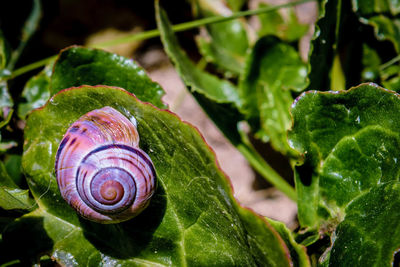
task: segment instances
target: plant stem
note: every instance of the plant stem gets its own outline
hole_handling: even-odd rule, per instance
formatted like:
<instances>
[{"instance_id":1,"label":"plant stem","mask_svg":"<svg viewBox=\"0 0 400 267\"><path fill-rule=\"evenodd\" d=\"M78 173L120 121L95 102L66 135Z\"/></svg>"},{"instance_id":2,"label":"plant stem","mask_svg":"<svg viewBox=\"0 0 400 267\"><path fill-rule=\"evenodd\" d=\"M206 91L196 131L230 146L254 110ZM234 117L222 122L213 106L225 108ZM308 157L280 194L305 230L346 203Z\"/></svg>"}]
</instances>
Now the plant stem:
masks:
<instances>
[{"instance_id":1,"label":"plant stem","mask_svg":"<svg viewBox=\"0 0 400 267\"><path fill-rule=\"evenodd\" d=\"M257 15L274 11L283 8L291 7L297 5L308 2L317 1L315 0L299 0L284 4L259 8L258 9L242 11L234 13L230 16L214 16L175 25L172 27L174 32L186 31L187 30L210 24L219 23L235 19L246 16ZM93 45L90 47L99 48L103 48L120 44L127 43L134 41L144 40L160 36L160 33L158 29L151 30L133 34L128 36ZM14 71L10 77L11 79L19 76L27 72L46 65L49 62L57 56L55 55L22 67Z\"/></svg>"},{"instance_id":2,"label":"plant stem","mask_svg":"<svg viewBox=\"0 0 400 267\"><path fill-rule=\"evenodd\" d=\"M295 191L293 187L288 184L274 169L264 160L254 148L246 145L247 144L242 143L236 146L236 147L256 170L269 182L275 186L275 187L281 191L292 200L296 202L297 200L297 196Z\"/></svg>"},{"instance_id":3,"label":"plant stem","mask_svg":"<svg viewBox=\"0 0 400 267\"><path fill-rule=\"evenodd\" d=\"M379 69L382 70L398 62L399 60L400 62L400 55L398 55L387 62L379 66Z\"/></svg>"},{"instance_id":4,"label":"plant stem","mask_svg":"<svg viewBox=\"0 0 400 267\"><path fill-rule=\"evenodd\" d=\"M44 66L53 60L57 59L57 55L53 55L53 56L43 59L22 67L15 70L10 77L11 79L21 75L27 72L35 69Z\"/></svg>"},{"instance_id":5,"label":"plant stem","mask_svg":"<svg viewBox=\"0 0 400 267\"><path fill-rule=\"evenodd\" d=\"M253 146L249 139L244 127L245 123L239 121L237 129L241 139L241 143L235 145L235 146L249 162L251 166L255 169L262 175L264 179L272 184L281 191L288 197L297 203L297 195L295 189L291 185L287 183L285 179L280 176L264 159L257 151Z\"/></svg>"}]
</instances>

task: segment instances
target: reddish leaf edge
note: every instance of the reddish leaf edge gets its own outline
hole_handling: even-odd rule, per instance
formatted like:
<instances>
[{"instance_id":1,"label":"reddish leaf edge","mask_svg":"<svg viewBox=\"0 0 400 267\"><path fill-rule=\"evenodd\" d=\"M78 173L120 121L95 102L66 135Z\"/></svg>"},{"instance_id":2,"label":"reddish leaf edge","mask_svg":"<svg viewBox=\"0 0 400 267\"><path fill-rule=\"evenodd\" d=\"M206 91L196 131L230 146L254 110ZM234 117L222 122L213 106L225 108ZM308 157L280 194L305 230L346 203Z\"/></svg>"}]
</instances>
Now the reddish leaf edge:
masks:
<instances>
[{"instance_id":1,"label":"reddish leaf edge","mask_svg":"<svg viewBox=\"0 0 400 267\"><path fill-rule=\"evenodd\" d=\"M291 127L286 133L287 139L289 134L293 129L294 123L294 117L292 111L296 106L301 99L307 95L312 94L333 95L346 94L363 86L370 86L374 87L379 90L390 93L394 95L398 98L400 99L400 94L392 90L387 89L375 83L371 82L365 82L367 83L362 83L356 86L354 86L346 90L336 91L330 90L332 91L324 91L312 90L306 91L300 94L294 101L291 106L289 111L291 119ZM290 147L299 153L299 157L298 162L294 165L298 166L302 165L304 162L305 154L306 153L299 151L292 146L290 144Z\"/></svg>"},{"instance_id":2,"label":"reddish leaf edge","mask_svg":"<svg viewBox=\"0 0 400 267\"><path fill-rule=\"evenodd\" d=\"M54 62L52 69L52 73L50 79L51 81L56 66L60 59L62 54L67 51L74 48L82 48L87 49L93 51L100 51L105 52L110 54L114 54L127 59L138 65L141 69L152 82L156 84L161 88L163 87L159 84L160 83L154 81L150 76L145 68L139 64L140 63L136 61L131 58L127 58L117 53L111 52L104 49L89 47L81 45L70 45L60 50L55 61ZM162 98L161 101L164 105L168 107L168 105ZM166 93L163 89L164 93L161 97L163 98L166 94ZM118 87L114 86L105 85L103 86L112 87ZM49 88L51 89L51 83ZM87 86L91 86L89 85L84 85ZM69 88L73 88L75 87L71 87ZM66 90L64 89L63 89L61 90Z\"/></svg>"},{"instance_id":3,"label":"reddish leaf edge","mask_svg":"<svg viewBox=\"0 0 400 267\"><path fill-rule=\"evenodd\" d=\"M260 219L277 239L288 260L290 266L293 266L293 262L290 253L289 249L283 239L280 235L265 218L256 212L252 209L243 205L235 198L232 183L229 177L222 169L219 163L215 152L205 139L203 135L198 128L189 122L183 120L175 113L167 109L162 109L157 107L151 103L142 101L134 94L129 92L121 87L102 85L83 85L76 87L72 87L60 90L58 93L49 98L45 105L36 109L32 110L27 116L27 118L32 114L43 109L52 102L55 97L58 97L63 94L70 91L79 90L82 88L105 88L114 89L126 93L130 97L134 98L139 104L147 105L156 110L167 113L172 116L180 122L186 125L194 130L201 138L214 159L214 162L218 170L223 176L225 180L228 184L230 189L229 195L238 209L243 209L248 211L256 217Z\"/></svg>"}]
</instances>

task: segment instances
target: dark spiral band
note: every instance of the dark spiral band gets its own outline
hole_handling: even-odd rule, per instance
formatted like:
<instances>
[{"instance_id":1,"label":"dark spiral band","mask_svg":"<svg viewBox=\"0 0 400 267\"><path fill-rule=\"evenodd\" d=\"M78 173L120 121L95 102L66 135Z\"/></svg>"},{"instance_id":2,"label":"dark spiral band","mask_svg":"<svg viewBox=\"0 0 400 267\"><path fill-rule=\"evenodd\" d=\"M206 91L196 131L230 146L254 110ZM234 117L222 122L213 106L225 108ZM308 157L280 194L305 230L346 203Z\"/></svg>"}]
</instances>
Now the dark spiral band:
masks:
<instances>
[{"instance_id":1,"label":"dark spiral band","mask_svg":"<svg viewBox=\"0 0 400 267\"><path fill-rule=\"evenodd\" d=\"M82 160L76 173L75 179L78 193L84 202L93 209L104 214L110 214L119 213L132 205L136 198L137 190L143 190L145 194L151 191L154 186L154 179L151 179L155 173L153 166L147 155L139 149L134 148L123 144L109 144L97 148L88 153ZM139 186L136 181L140 181Z\"/></svg>"}]
</instances>

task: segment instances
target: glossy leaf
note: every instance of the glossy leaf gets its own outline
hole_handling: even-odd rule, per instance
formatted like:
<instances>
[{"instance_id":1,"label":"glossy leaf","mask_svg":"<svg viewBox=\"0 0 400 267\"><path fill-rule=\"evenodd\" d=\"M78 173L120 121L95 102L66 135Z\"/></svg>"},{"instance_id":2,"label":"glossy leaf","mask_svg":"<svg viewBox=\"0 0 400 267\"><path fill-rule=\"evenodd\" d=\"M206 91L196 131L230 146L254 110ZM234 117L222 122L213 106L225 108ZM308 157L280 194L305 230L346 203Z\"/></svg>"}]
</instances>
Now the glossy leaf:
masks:
<instances>
[{"instance_id":1,"label":"glossy leaf","mask_svg":"<svg viewBox=\"0 0 400 267\"><path fill-rule=\"evenodd\" d=\"M393 266L394 256L398 251L400 244L400 228L398 222L400 218L398 211L400 208L400 183L397 181L392 181L373 188L368 192L353 201L346 209L346 216L343 222L339 224L335 234L336 237L327 262L331 266Z\"/></svg>"},{"instance_id":2,"label":"glossy leaf","mask_svg":"<svg viewBox=\"0 0 400 267\"><path fill-rule=\"evenodd\" d=\"M24 150L23 165L31 191L40 206L37 210L21 218L4 233L3 238L9 250L17 252L18 256L32 258L38 253L50 251L51 257L63 265L122 265L126 266L145 265L194 265L205 266L211 264L222 266L230 265L253 266L259 263L273 262L278 266L289 266L290 262L286 255L287 249L280 237L264 220L238 206L233 197L229 184L218 167L213 154L197 131L169 112L160 110L139 101L125 90L99 86L95 87L83 86L62 91L51 98L46 106L32 112L27 121ZM140 146L152 159L158 176L158 188L148 208L137 217L129 221L114 225L103 225L87 221L79 217L60 196L54 174L55 155L60 140L71 123L89 111L104 106L112 106L129 117L136 116L140 138ZM38 236L30 242L18 242L26 237L30 238ZM267 245L271 253L266 254L262 253Z\"/></svg>"},{"instance_id":3,"label":"glossy leaf","mask_svg":"<svg viewBox=\"0 0 400 267\"><path fill-rule=\"evenodd\" d=\"M362 85L340 93L311 91L302 95L295 101L292 111L294 121L292 129L289 133L289 141L292 147L304 155L304 161L302 165L296 167L296 184L298 195L299 220L302 226L317 227L328 221L334 225L341 221L346 214L345 210L348 204L365 192L384 182L398 180L400 171L396 163L400 156L398 148L400 144L400 124L396 114L400 112L400 100L398 95L371 83Z\"/></svg>"},{"instance_id":4,"label":"glossy leaf","mask_svg":"<svg viewBox=\"0 0 400 267\"><path fill-rule=\"evenodd\" d=\"M50 90L52 96L61 90L66 88L83 85L103 85L114 86L124 88L130 92L135 94L141 101L149 102L158 107L165 108L166 106L161 99L164 94L163 90L158 84L154 82L148 77L143 69L137 65L134 61L112 53L97 49L91 49L79 47L71 47L62 51L57 59L51 79Z\"/></svg>"},{"instance_id":5,"label":"glossy leaf","mask_svg":"<svg viewBox=\"0 0 400 267\"><path fill-rule=\"evenodd\" d=\"M289 112L293 99L291 95L291 91L301 91L306 84L306 80L307 70L305 65L301 60L297 51L289 45L272 36L269 36L259 39L248 58L245 72L241 80L240 87L240 94L243 103L242 112L250 118L259 118L262 131L269 137L272 145L279 151L286 154L290 149L286 139L286 131L291 127L291 118Z\"/></svg>"},{"instance_id":6,"label":"glossy leaf","mask_svg":"<svg viewBox=\"0 0 400 267\"><path fill-rule=\"evenodd\" d=\"M206 37L201 35L197 37L197 39L200 51L207 60L216 64L223 69L231 72L234 74L240 74L244 66L245 55L249 45L245 20L237 19L225 22L208 25L205 32ZM228 8L223 0L197 0L193 2L198 12L198 16L202 18L213 16L228 16L232 14L232 11Z\"/></svg>"},{"instance_id":7,"label":"glossy leaf","mask_svg":"<svg viewBox=\"0 0 400 267\"><path fill-rule=\"evenodd\" d=\"M20 103L18 106L18 116L24 120L27 114L33 110L42 106L47 102L50 97L50 78L52 73L52 69L54 64L48 64L44 70L37 75L31 78L26 84L22 93L22 96L26 99L26 103Z\"/></svg>"},{"instance_id":8,"label":"glossy leaf","mask_svg":"<svg viewBox=\"0 0 400 267\"><path fill-rule=\"evenodd\" d=\"M261 25L258 35L261 37L267 35L273 35L277 36L282 39L289 42L295 41L299 39L308 32L309 25L299 23L298 19L295 12L294 8L289 8L289 13L287 18L282 17L278 10L274 10L274 11L258 15ZM262 3L259 7L265 7L269 5Z\"/></svg>"},{"instance_id":9,"label":"glossy leaf","mask_svg":"<svg viewBox=\"0 0 400 267\"><path fill-rule=\"evenodd\" d=\"M29 197L29 190L25 190L17 188L12 188L4 187L0 186L0 208L7 210L12 210L16 209L21 210L28 210L32 208L32 201Z\"/></svg>"},{"instance_id":10,"label":"glossy leaf","mask_svg":"<svg viewBox=\"0 0 400 267\"><path fill-rule=\"evenodd\" d=\"M341 27L350 27L353 25L347 25L343 26L342 20L344 15L346 5L346 1L334 0L325 0L320 3L320 14L317 22L315 26L315 30L313 40L312 39L309 55L309 73L308 75L309 83L306 90L328 90L330 89L335 90L335 88L330 88L331 82L330 75L339 40Z\"/></svg>"},{"instance_id":11,"label":"glossy leaf","mask_svg":"<svg viewBox=\"0 0 400 267\"><path fill-rule=\"evenodd\" d=\"M5 166L2 161L0 163L0 208L7 210L19 209L17 210L31 209L33 206L33 201L29 197L29 190L24 190L19 188L14 181L9 175Z\"/></svg>"}]
</instances>

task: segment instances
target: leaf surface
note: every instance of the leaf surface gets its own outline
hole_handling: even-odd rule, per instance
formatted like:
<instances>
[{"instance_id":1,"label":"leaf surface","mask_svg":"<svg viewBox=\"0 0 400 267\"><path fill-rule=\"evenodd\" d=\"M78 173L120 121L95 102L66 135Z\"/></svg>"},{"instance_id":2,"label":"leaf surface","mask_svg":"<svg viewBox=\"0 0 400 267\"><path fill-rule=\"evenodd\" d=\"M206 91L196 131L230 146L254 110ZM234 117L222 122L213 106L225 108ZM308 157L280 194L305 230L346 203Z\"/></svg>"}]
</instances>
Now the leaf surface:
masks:
<instances>
[{"instance_id":1,"label":"leaf surface","mask_svg":"<svg viewBox=\"0 0 400 267\"><path fill-rule=\"evenodd\" d=\"M22 95L26 100L26 103L20 103L18 106L18 116L23 119L25 119L28 113L37 108L43 106L47 102L50 97L50 79L54 62L47 65L44 70L37 75L31 78L25 85Z\"/></svg>"},{"instance_id":2,"label":"leaf surface","mask_svg":"<svg viewBox=\"0 0 400 267\"><path fill-rule=\"evenodd\" d=\"M231 265L254 266L260 263L273 263L277 266L289 266L291 260L286 256L287 248L277 233L262 219L238 206L233 198L229 184L216 164L215 157L196 130L169 112L160 110L139 101L125 90L100 86L95 87L83 86L62 91L51 98L46 106L32 112L27 121L23 161L23 165L31 191L39 205L39 209L19 219L4 236L4 242L9 245L10 250L17 249L20 257L32 257L28 253L51 251L51 256L63 265L78 265L121 264L125 266L147 265L164 266L171 265L180 266ZM137 119L140 138L140 147L149 154L155 166L158 178L158 188L148 208L141 214L130 221L113 225L105 225L89 222L79 217L60 196L54 174L55 155L59 142L70 124L89 111L110 105L129 117L133 116ZM40 233L40 240L48 240L34 250L26 250L28 254L23 255L20 251L25 251L17 241L25 234L27 223L38 229L29 236ZM31 248L37 247L31 243L22 242Z\"/></svg>"},{"instance_id":3,"label":"leaf surface","mask_svg":"<svg viewBox=\"0 0 400 267\"><path fill-rule=\"evenodd\" d=\"M130 92L135 94L141 101L149 102L158 107L165 108L166 106L161 99L164 94L163 90L158 84L154 82L146 75L145 71L132 60L112 53L97 49L91 49L79 47L71 47L64 50L60 53L55 65L53 73L51 77L50 94L54 95L62 89L84 85L103 85L114 86L124 88Z\"/></svg>"},{"instance_id":4,"label":"leaf surface","mask_svg":"<svg viewBox=\"0 0 400 267\"><path fill-rule=\"evenodd\" d=\"M385 183L371 189L371 191L363 195L350 204L346 209L346 216L344 220L338 227L336 231L336 237L327 262L331 266L336 266L340 265L347 266L393 266L394 256L398 251L400 243L400 228L398 222L400 218L398 211L400 207L400 184L397 180L391 182Z\"/></svg>"},{"instance_id":5,"label":"leaf surface","mask_svg":"<svg viewBox=\"0 0 400 267\"><path fill-rule=\"evenodd\" d=\"M32 209L33 205L33 201L29 197L29 190L20 189L16 184L9 174L3 162L0 162L0 208L7 210L12 210L16 209L21 210L25 210Z\"/></svg>"},{"instance_id":6,"label":"leaf surface","mask_svg":"<svg viewBox=\"0 0 400 267\"><path fill-rule=\"evenodd\" d=\"M291 91L301 91L306 84L306 80L307 70L305 65L301 60L297 51L289 45L272 36L267 36L258 40L247 60L246 65L246 69L240 83L240 94L242 101L242 112L252 119L256 118L260 120L260 126L262 130L270 140L275 149L285 154L290 150L289 146L286 139L286 131L291 127L291 118L289 112L290 107L293 101ZM264 139L266 137L261 135Z\"/></svg>"},{"instance_id":7,"label":"leaf surface","mask_svg":"<svg viewBox=\"0 0 400 267\"><path fill-rule=\"evenodd\" d=\"M206 26L206 30L203 35L198 36L197 40L200 51L207 60L214 63L223 69L231 72L236 75L242 72L244 66L245 56L247 50L249 46L249 42L247 34L247 25L243 19L237 19L220 23L212 24ZM219 0L197 0L192 3L198 11L198 16L202 18L213 16L228 16L232 14L232 10L227 7L225 1Z\"/></svg>"},{"instance_id":8,"label":"leaf surface","mask_svg":"<svg viewBox=\"0 0 400 267\"><path fill-rule=\"evenodd\" d=\"M299 220L303 226L315 227L326 221L341 221L345 215L346 206L353 200L368 190L382 183L399 179L399 168L396 163L400 156L398 148L400 141L399 137L400 123L395 114L400 111L399 95L372 84L364 84L341 93L330 92L324 93L313 91L308 92L297 98L293 107L292 112L294 121L292 129L289 133L289 141L292 147L304 155L304 163L296 168L296 186L298 190Z\"/></svg>"}]
</instances>

